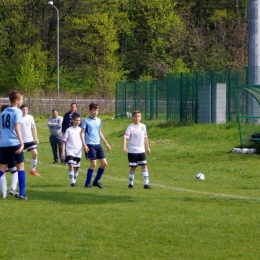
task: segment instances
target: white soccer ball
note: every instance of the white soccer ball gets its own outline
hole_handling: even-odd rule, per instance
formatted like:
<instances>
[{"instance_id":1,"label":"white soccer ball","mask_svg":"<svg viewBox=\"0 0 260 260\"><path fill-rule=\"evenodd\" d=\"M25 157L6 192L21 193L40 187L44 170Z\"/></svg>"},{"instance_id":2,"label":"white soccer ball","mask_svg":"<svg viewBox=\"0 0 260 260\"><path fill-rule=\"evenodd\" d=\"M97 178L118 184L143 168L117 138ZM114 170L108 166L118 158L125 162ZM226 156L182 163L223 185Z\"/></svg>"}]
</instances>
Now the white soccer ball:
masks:
<instances>
[{"instance_id":1,"label":"white soccer ball","mask_svg":"<svg viewBox=\"0 0 260 260\"><path fill-rule=\"evenodd\" d=\"M254 154L257 152L255 148L251 148L250 150L249 148L249 153Z\"/></svg>"},{"instance_id":2,"label":"white soccer ball","mask_svg":"<svg viewBox=\"0 0 260 260\"><path fill-rule=\"evenodd\" d=\"M241 151L242 154L248 154L249 153L249 149L247 148L243 148Z\"/></svg>"},{"instance_id":3,"label":"white soccer ball","mask_svg":"<svg viewBox=\"0 0 260 260\"><path fill-rule=\"evenodd\" d=\"M240 154L241 153L241 149L239 148L233 148L232 152L235 153L239 153Z\"/></svg>"},{"instance_id":4,"label":"white soccer ball","mask_svg":"<svg viewBox=\"0 0 260 260\"><path fill-rule=\"evenodd\" d=\"M196 179L199 180L205 180L205 175L203 173L199 173L196 175Z\"/></svg>"}]
</instances>

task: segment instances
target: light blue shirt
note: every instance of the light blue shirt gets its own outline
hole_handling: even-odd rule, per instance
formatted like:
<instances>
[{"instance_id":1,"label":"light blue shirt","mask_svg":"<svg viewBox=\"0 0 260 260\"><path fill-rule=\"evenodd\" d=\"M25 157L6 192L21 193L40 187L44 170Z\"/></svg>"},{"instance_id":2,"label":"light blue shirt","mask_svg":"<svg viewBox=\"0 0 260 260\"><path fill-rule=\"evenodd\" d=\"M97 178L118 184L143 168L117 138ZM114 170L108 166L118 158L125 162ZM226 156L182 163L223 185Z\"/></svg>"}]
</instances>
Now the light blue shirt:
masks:
<instances>
[{"instance_id":1,"label":"light blue shirt","mask_svg":"<svg viewBox=\"0 0 260 260\"><path fill-rule=\"evenodd\" d=\"M21 123L22 117L22 110L15 107L8 107L1 113L0 122L0 147L2 147L15 146L20 144L17 135L15 131L15 124L17 123Z\"/></svg>"},{"instance_id":2,"label":"light blue shirt","mask_svg":"<svg viewBox=\"0 0 260 260\"><path fill-rule=\"evenodd\" d=\"M82 124L82 128L85 129L85 140L86 144L100 144L100 131L102 124L101 125L101 120L98 118L92 119L94 118L89 117L85 119Z\"/></svg>"}]
</instances>

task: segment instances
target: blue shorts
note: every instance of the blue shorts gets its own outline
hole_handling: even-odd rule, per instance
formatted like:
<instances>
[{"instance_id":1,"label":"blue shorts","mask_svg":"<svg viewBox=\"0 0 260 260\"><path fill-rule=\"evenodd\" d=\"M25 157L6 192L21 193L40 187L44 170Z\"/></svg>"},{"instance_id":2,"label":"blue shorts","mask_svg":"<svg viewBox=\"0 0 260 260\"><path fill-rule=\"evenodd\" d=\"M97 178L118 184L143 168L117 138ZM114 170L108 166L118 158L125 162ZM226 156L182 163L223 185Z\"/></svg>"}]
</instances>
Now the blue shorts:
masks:
<instances>
[{"instance_id":1,"label":"blue shorts","mask_svg":"<svg viewBox=\"0 0 260 260\"><path fill-rule=\"evenodd\" d=\"M147 165L146 156L146 154L144 153L128 153L129 168L130 167L137 167L139 165Z\"/></svg>"},{"instance_id":2,"label":"blue shorts","mask_svg":"<svg viewBox=\"0 0 260 260\"><path fill-rule=\"evenodd\" d=\"M105 158L105 154L101 145L102 144L93 145L95 144L87 144L87 145L89 149L88 153L85 153L86 159L91 160L103 159Z\"/></svg>"},{"instance_id":3,"label":"blue shorts","mask_svg":"<svg viewBox=\"0 0 260 260\"><path fill-rule=\"evenodd\" d=\"M24 162L24 154L22 151L20 154L16 154L15 151L17 151L20 147L20 145L16 145L18 146L4 147L0 147L0 164L7 164L11 166L12 165L16 165L16 164Z\"/></svg>"}]
</instances>

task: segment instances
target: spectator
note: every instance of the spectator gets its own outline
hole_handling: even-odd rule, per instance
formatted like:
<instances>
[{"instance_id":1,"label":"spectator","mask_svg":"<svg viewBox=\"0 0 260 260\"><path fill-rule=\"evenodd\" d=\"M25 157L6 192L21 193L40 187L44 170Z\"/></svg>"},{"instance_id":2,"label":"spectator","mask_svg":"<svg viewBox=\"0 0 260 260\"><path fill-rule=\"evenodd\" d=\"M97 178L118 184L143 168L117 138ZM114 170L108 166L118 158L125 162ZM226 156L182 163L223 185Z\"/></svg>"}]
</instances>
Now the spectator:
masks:
<instances>
[{"instance_id":1,"label":"spectator","mask_svg":"<svg viewBox=\"0 0 260 260\"><path fill-rule=\"evenodd\" d=\"M73 113L77 111L77 104L74 102L71 103L71 110L64 114L62 125L62 134L64 135L66 131L66 129L67 129L72 126L72 117Z\"/></svg>"},{"instance_id":2,"label":"spectator","mask_svg":"<svg viewBox=\"0 0 260 260\"><path fill-rule=\"evenodd\" d=\"M53 108L52 113L52 118L51 116L48 120L47 126L49 127L50 131L50 135L49 139L53 154L53 160L54 158L53 164L58 163L58 158L62 161L60 162L63 163L63 160L61 155L62 153L62 143L63 137L61 129L62 127L63 118L60 116L59 115L57 110ZM59 151L59 157L58 157L58 152L56 151Z\"/></svg>"}]
</instances>

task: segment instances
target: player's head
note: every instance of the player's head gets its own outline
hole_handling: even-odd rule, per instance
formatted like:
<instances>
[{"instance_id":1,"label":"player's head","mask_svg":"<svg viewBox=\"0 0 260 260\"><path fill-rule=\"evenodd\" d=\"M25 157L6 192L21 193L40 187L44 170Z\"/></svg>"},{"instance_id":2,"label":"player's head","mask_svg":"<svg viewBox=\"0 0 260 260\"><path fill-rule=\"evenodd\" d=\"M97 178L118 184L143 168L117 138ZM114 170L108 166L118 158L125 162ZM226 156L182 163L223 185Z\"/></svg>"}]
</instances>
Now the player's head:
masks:
<instances>
[{"instance_id":1,"label":"player's head","mask_svg":"<svg viewBox=\"0 0 260 260\"><path fill-rule=\"evenodd\" d=\"M23 113L23 115L26 115L28 112L28 105L27 104L23 104L21 107L21 109Z\"/></svg>"},{"instance_id":2,"label":"player's head","mask_svg":"<svg viewBox=\"0 0 260 260\"><path fill-rule=\"evenodd\" d=\"M140 114L141 117L141 112L137 110L135 110L134 112L133 110L132 117L133 117L138 114Z\"/></svg>"},{"instance_id":3,"label":"player's head","mask_svg":"<svg viewBox=\"0 0 260 260\"><path fill-rule=\"evenodd\" d=\"M133 112L132 115L132 116L134 123L139 123L141 119L141 112L137 110Z\"/></svg>"},{"instance_id":4,"label":"player's head","mask_svg":"<svg viewBox=\"0 0 260 260\"><path fill-rule=\"evenodd\" d=\"M9 98L10 102L12 105L13 106L20 107L23 103L23 93L22 91L12 90L9 94Z\"/></svg>"},{"instance_id":5,"label":"player's head","mask_svg":"<svg viewBox=\"0 0 260 260\"><path fill-rule=\"evenodd\" d=\"M90 116L91 118L95 118L98 114L99 110L99 105L96 103L91 103L89 106Z\"/></svg>"},{"instance_id":6,"label":"player's head","mask_svg":"<svg viewBox=\"0 0 260 260\"><path fill-rule=\"evenodd\" d=\"M2 112L8 107L10 106L8 105L2 105L1 108L1 112Z\"/></svg>"},{"instance_id":7,"label":"player's head","mask_svg":"<svg viewBox=\"0 0 260 260\"><path fill-rule=\"evenodd\" d=\"M81 120L80 114L78 112L74 112L72 116L72 122L74 127L75 127L79 125Z\"/></svg>"}]
</instances>

